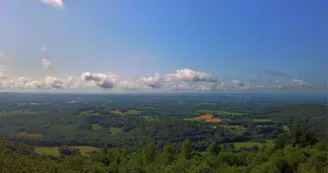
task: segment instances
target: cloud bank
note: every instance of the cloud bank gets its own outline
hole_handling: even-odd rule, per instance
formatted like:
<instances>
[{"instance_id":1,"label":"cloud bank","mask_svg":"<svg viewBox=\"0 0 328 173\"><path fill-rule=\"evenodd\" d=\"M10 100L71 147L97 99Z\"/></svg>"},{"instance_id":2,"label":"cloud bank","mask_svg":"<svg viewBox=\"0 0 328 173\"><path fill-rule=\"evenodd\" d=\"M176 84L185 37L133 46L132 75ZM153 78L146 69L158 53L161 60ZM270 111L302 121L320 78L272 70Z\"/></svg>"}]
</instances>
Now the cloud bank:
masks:
<instances>
[{"instance_id":1,"label":"cloud bank","mask_svg":"<svg viewBox=\"0 0 328 173\"><path fill-rule=\"evenodd\" d=\"M121 79L119 75L113 73L83 72L79 75L73 76L60 77L52 75L46 75L40 79L25 76L17 77L10 77L6 75L5 70L0 72L0 89L17 90L35 89L38 90L47 90L51 89L62 90L68 89L73 90L90 90L88 89L97 90L145 90L168 91L204 91L208 92L223 91L263 91L268 90L283 91L290 90L288 91L313 89L315 86L300 79L292 79L288 81L275 81L268 83L258 83L249 81L245 81L237 79L227 80L220 80L211 74L209 73L185 68L176 70L172 73L161 75L157 72L152 76L138 77L133 80L129 80ZM45 72L49 71L53 71L53 64L47 59L41 59L42 67Z\"/></svg>"}]
</instances>

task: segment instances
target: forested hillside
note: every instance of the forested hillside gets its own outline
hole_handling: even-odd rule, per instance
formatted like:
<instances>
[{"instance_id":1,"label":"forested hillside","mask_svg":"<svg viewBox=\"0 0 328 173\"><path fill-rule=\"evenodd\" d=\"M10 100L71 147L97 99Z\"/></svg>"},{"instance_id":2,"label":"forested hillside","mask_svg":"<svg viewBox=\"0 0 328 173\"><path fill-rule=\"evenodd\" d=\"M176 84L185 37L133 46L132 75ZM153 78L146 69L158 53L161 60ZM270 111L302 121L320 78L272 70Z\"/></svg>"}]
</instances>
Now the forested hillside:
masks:
<instances>
[{"instance_id":1,"label":"forested hillside","mask_svg":"<svg viewBox=\"0 0 328 173\"><path fill-rule=\"evenodd\" d=\"M22 172L73 173L80 173L84 172L93 173L169 173L177 172L182 173L218 173L222 172L227 173L324 173L328 172L328 162L327 158L328 150L328 145L327 140L316 140L303 126L295 125L290 128L290 131L281 135L274 146L270 148L266 146L236 149L233 144L229 145L220 145L215 141L206 147L206 151L202 152L195 151L189 138L182 143L181 150L177 150L166 144L163 150L157 148L156 143L152 142L146 144L136 152L129 152L124 148L109 149L105 146L100 150L92 152L89 156L84 156L77 152L68 152L69 147L61 149L61 157L56 158L48 156L37 155L33 150L33 148L26 145L0 140L0 164L2 173Z\"/></svg>"}]
</instances>

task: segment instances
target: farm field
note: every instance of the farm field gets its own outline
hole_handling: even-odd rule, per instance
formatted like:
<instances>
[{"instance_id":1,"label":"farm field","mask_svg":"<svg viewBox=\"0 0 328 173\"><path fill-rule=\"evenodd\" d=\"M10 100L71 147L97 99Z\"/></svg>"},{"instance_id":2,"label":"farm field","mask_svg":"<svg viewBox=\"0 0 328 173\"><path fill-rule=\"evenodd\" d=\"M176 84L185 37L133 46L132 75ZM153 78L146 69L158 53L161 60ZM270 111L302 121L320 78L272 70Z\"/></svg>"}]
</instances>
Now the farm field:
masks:
<instances>
[{"instance_id":1,"label":"farm field","mask_svg":"<svg viewBox=\"0 0 328 173\"><path fill-rule=\"evenodd\" d=\"M42 137L42 135L38 133L31 133L25 132L21 132L19 133L18 134L18 135L25 138L34 139L38 139Z\"/></svg>"},{"instance_id":2,"label":"farm field","mask_svg":"<svg viewBox=\"0 0 328 173\"><path fill-rule=\"evenodd\" d=\"M244 113L234 112L219 110L198 110L195 112L203 114L209 113L207 114L213 114L226 115L239 116L244 115Z\"/></svg>"},{"instance_id":3,"label":"farm field","mask_svg":"<svg viewBox=\"0 0 328 173\"><path fill-rule=\"evenodd\" d=\"M110 128L112 135L117 135L123 133L122 129L121 128L111 127Z\"/></svg>"},{"instance_id":4,"label":"farm field","mask_svg":"<svg viewBox=\"0 0 328 173\"><path fill-rule=\"evenodd\" d=\"M99 124L92 124L91 126L93 130L97 131L98 130L102 128Z\"/></svg>"},{"instance_id":5,"label":"farm field","mask_svg":"<svg viewBox=\"0 0 328 173\"><path fill-rule=\"evenodd\" d=\"M210 114L206 113L206 114L201 115L197 117L191 118L184 118L184 120L189 121L201 121L211 123L217 123L223 121L219 118L215 117L214 118L212 114Z\"/></svg>"},{"instance_id":6,"label":"farm field","mask_svg":"<svg viewBox=\"0 0 328 173\"><path fill-rule=\"evenodd\" d=\"M39 155L45 154L43 155L47 155L56 156L54 157L60 156L60 154L57 147L47 147L39 146L35 146L34 148L36 153L41 154Z\"/></svg>"},{"instance_id":7,"label":"farm field","mask_svg":"<svg viewBox=\"0 0 328 173\"><path fill-rule=\"evenodd\" d=\"M34 111L26 109L27 110L14 110L2 111L0 112L0 116L6 116L21 115L31 115L41 113L37 111Z\"/></svg>"}]
</instances>

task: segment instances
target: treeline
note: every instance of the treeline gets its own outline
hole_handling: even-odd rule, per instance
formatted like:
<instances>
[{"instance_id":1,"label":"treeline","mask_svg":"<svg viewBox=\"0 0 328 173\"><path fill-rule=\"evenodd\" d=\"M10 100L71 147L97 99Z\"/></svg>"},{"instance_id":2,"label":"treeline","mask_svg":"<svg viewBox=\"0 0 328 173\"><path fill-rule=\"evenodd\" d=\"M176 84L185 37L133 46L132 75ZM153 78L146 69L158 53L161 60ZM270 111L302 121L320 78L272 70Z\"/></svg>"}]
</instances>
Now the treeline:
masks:
<instances>
[{"instance_id":1,"label":"treeline","mask_svg":"<svg viewBox=\"0 0 328 173\"><path fill-rule=\"evenodd\" d=\"M63 156L58 158L43 156L38 156L26 145L9 142L0 138L0 162L1 168L0 172L4 173L37 172L41 173L45 172L50 173L150 173L170 173L174 172L183 173L285 173L328 173L328 162L327 158L328 150L328 144L326 139L319 140L313 137L304 126L294 125L290 130L279 137L274 148L269 148L265 146L258 148L254 147L246 149L236 149L231 145L220 146L218 142L212 141L210 145L206 146L206 151L202 152L197 152L189 139L184 140L180 149L176 149L170 145L165 145L163 150L157 148L154 142L147 143L142 148L135 152L128 152L126 148L108 149L105 145L101 150L94 152L88 157L79 155L79 152L74 151L74 155L68 147L61 148ZM71 156L65 157L66 154Z\"/></svg>"}]
</instances>

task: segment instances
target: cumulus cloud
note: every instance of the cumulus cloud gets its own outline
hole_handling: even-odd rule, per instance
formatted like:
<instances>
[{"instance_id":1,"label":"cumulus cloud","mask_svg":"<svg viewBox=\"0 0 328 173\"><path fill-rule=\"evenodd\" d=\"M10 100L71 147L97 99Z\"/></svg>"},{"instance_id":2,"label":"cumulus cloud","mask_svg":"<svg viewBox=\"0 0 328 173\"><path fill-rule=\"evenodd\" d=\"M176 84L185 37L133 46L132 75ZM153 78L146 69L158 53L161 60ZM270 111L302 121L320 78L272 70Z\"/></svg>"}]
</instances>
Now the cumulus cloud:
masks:
<instances>
[{"instance_id":1,"label":"cumulus cloud","mask_svg":"<svg viewBox=\"0 0 328 173\"><path fill-rule=\"evenodd\" d=\"M263 72L268 75L273 76L279 76L284 77L289 76L289 75L283 72L271 69L263 69Z\"/></svg>"},{"instance_id":2,"label":"cumulus cloud","mask_svg":"<svg viewBox=\"0 0 328 173\"><path fill-rule=\"evenodd\" d=\"M113 88L118 77L118 75L114 74L95 73L90 72L85 72L81 74L81 79L85 81L91 81L95 82L98 86L105 89L112 88Z\"/></svg>"},{"instance_id":3,"label":"cumulus cloud","mask_svg":"<svg viewBox=\"0 0 328 173\"><path fill-rule=\"evenodd\" d=\"M0 80L6 80L7 78L7 76L1 73L0 74Z\"/></svg>"},{"instance_id":4,"label":"cumulus cloud","mask_svg":"<svg viewBox=\"0 0 328 173\"><path fill-rule=\"evenodd\" d=\"M216 78L209 73L195 71L187 68L183 69L177 70L176 71L175 73L167 74L165 77L166 80L181 81L201 82L216 82L217 80Z\"/></svg>"},{"instance_id":5,"label":"cumulus cloud","mask_svg":"<svg viewBox=\"0 0 328 173\"><path fill-rule=\"evenodd\" d=\"M121 81L119 85L120 88L124 90L139 90L140 88L140 86L138 84L126 81Z\"/></svg>"},{"instance_id":6,"label":"cumulus cloud","mask_svg":"<svg viewBox=\"0 0 328 173\"><path fill-rule=\"evenodd\" d=\"M136 80L141 83L142 83L147 86L151 88L160 88L162 84L162 79L161 79L159 74L157 72L154 76L146 77L142 77L139 79Z\"/></svg>"},{"instance_id":7,"label":"cumulus cloud","mask_svg":"<svg viewBox=\"0 0 328 173\"><path fill-rule=\"evenodd\" d=\"M52 64L50 60L44 58L43 60L42 58L42 66L44 70L45 71L49 71L53 72L53 69Z\"/></svg>"},{"instance_id":8,"label":"cumulus cloud","mask_svg":"<svg viewBox=\"0 0 328 173\"><path fill-rule=\"evenodd\" d=\"M41 0L42 3L46 4L58 9L63 9L64 7L64 5L63 0Z\"/></svg>"}]
</instances>

